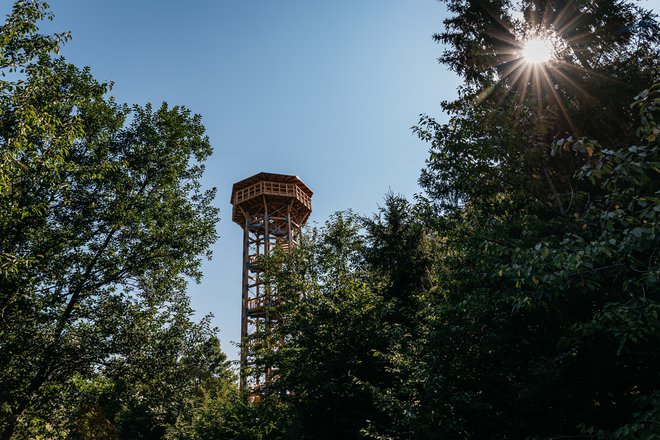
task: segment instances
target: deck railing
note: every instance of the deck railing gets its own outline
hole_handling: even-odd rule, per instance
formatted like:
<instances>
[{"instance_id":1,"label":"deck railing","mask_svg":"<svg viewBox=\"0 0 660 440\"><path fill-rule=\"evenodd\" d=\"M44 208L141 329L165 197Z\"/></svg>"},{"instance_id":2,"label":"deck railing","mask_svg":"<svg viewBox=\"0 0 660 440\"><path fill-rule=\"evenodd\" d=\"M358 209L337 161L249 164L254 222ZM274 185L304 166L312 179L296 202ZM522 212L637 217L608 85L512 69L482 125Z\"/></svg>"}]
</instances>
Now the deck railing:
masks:
<instances>
[{"instance_id":1,"label":"deck railing","mask_svg":"<svg viewBox=\"0 0 660 440\"><path fill-rule=\"evenodd\" d=\"M248 200L261 195L268 195L289 197L293 197L300 201L305 206L311 210L311 198L296 185L276 182L272 182L262 181L237 191L234 195L234 200L233 205L236 206L241 203Z\"/></svg>"}]
</instances>

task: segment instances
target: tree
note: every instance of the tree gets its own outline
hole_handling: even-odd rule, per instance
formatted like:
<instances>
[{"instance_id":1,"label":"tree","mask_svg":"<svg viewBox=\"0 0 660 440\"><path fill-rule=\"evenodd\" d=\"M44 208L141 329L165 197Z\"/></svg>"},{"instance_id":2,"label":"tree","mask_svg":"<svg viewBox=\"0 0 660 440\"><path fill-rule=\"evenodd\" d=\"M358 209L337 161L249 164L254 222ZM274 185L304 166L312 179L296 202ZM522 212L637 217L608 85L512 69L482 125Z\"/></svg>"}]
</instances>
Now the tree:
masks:
<instances>
[{"instance_id":1,"label":"tree","mask_svg":"<svg viewBox=\"0 0 660 440\"><path fill-rule=\"evenodd\" d=\"M359 218L349 212L335 214L321 230L309 231L302 246L291 254L278 254L269 263L269 275L283 297L275 311L278 320L274 338L284 342L276 351L264 350L259 358L267 365L275 365L276 379L267 391L262 406L278 406L283 415L279 426L286 438L361 438L414 432L415 422L404 416L415 404L410 402L420 384L412 371L412 362L419 347L420 329L418 322L425 319L424 296L431 283L431 245L425 230L409 203L401 197L389 194L379 214L372 218Z\"/></svg>"},{"instance_id":2,"label":"tree","mask_svg":"<svg viewBox=\"0 0 660 440\"><path fill-rule=\"evenodd\" d=\"M127 438L136 439L191 438L199 418L200 407L211 405L233 409L238 396L235 380L207 318L196 324L190 320L192 312L185 297L180 301L165 307L136 300L123 304L122 325L114 337L119 342L112 356L94 371L84 375L77 373L65 387L58 387L49 394L48 414L31 414L15 433L14 438L33 438L42 434L48 437L79 439L92 438ZM225 426L228 420L215 421Z\"/></svg>"},{"instance_id":3,"label":"tree","mask_svg":"<svg viewBox=\"0 0 660 440\"><path fill-rule=\"evenodd\" d=\"M198 323L191 322L192 313L184 292L179 292L181 299L168 305L144 304L136 302L127 307L124 317L125 323L113 337L121 342L112 357L106 361L99 373L79 378L73 390L74 400L79 400L79 414L72 432L80 434L81 420L91 414L99 414L120 438L143 439L158 439L165 438L175 432L186 432L182 428L191 423L196 409L209 393L226 405L236 393L235 380L207 318Z\"/></svg>"},{"instance_id":4,"label":"tree","mask_svg":"<svg viewBox=\"0 0 660 440\"><path fill-rule=\"evenodd\" d=\"M359 233L358 219L352 213L338 213L326 224L326 228L318 233L307 233L309 242L291 256L280 255L272 264L270 271L279 292L288 294L276 312L279 318L276 337L287 342L273 353L263 352L265 362L276 367L277 380L273 382L266 404L282 401L287 414L285 430L291 438L357 438L360 429L366 429L369 416L375 414L368 383L382 372L382 365L375 357L375 349L383 345L379 332L382 307L363 265L363 239Z\"/></svg>"},{"instance_id":5,"label":"tree","mask_svg":"<svg viewBox=\"0 0 660 440\"><path fill-rule=\"evenodd\" d=\"M378 380L368 384L376 408L381 417L370 417L370 429L364 432L370 438L392 437L397 438L421 438L425 435L424 419L419 417L419 396L425 387L426 379L418 376L419 359L428 337L428 322L433 319L432 309L428 307L434 293L434 255L437 251L435 238L423 221L420 207L409 203L405 198L390 193L385 196L384 205L374 217L363 219L367 246L365 250L365 264L377 289L377 293L383 308L379 321L379 333L384 342L383 347L374 347L376 357L383 365L384 374Z\"/></svg>"},{"instance_id":6,"label":"tree","mask_svg":"<svg viewBox=\"0 0 660 440\"><path fill-rule=\"evenodd\" d=\"M548 151L553 140L569 137L596 136L606 148L617 148L634 143L636 123L628 107L635 95L652 84L657 74L658 26L652 13L641 9L630 2L609 1L523 1L520 6L521 18L515 19L513 3L508 1L451 1L446 2L453 15L445 21L445 31L435 36L436 40L448 45L440 61L465 78L456 101L443 104L444 110L453 116L449 124L442 125L430 118L422 117L418 133L426 140L433 142L430 160L419 181L433 198L447 206L465 199L487 205L503 191L520 192L520 199L537 200L566 214L571 194L581 189L573 174L583 163L583 158L566 155L549 161ZM519 56L527 38L541 35L551 40L555 57L550 63L539 65L526 62Z\"/></svg>"},{"instance_id":7,"label":"tree","mask_svg":"<svg viewBox=\"0 0 660 440\"><path fill-rule=\"evenodd\" d=\"M514 18L511 2L447 1L453 16L446 20L446 31L435 38L449 45L441 59L466 79L456 102L442 104L452 117L445 125L423 117L417 134L431 142L430 158L420 180L428 195L430 225L436 230L442 251L437 254L438 283L442 294L434 299L434 318L423 354L423 376L428 377L428 386L419 397L431 436L519 438L589 435L646 438L656 432L658 376L652 365L658 365L658 264L656 147L657 92L655 87L634 98L639 91L649 87L658 75L658 27L653 14L628 2L592 1L556 2L522 1L519 19ZM534 65L519 59L519 50L527 37L543 34L554 41L556 59L545 65Z\"/></svg>"},{"instance_id":8,"label":"tree","mask_svg":"<svg viewBox=\"0 0 660 440\"><path fill-rule=\"evenodd\" d=\"M0 438L9 440L18 429L28 433L32 419L49 420L59 398L79 380L92 377L99 371L109 374L119 357L136 362L138 339L118 338L133 324L123 314L137 307L155 333L181 332L174 339L178 344L193 336L184 291L187 279L199 279L200 256L210 256L208 247L216 238L217 209L211 205L215 190L202 190L199 180L204 169L203 162L212 152L199 116L182 107L125 106L105 97L110 85L97 82L87 69L80 69L55 56L66 34L49 37L38 34L37 20L49 17L45 3L33 1L17 1L0 34L0 60L3 77L0 87L0 141L2 145L0 179L0 347L3 354L0 358ZM166 321L158 323L160 312Z\"/></svg>"},{"instance_id":9,"label":"tree","mask_svg":"<svg viewBox=\"0 0 660 440\"><path fill-rule=\"evenodd\" d=\"M2 108L2 142L0 183L3 199L11 192L12 178L18 178L27 172L29 162L38 165L45 170L49 170L61 163L64 154L81 130L80 121L74 112L58 111L57 106L51 107L42 104L51 102L72 108L81 103L99 96L107 90L107 85L98 83L82 72L77 76L65 68L65 63L55 63L50 55L58 52L60 44L70 37L65 33L49 36L40 35L37 31L36 21L45 18L52 19L45 6L31 2L16 2L0 33L0 97ZM14 275L31 261L29 256L22 255L3 237L3 252L0 256L0 268L5 279ZM2 218L6 229L13 222L30 217L39 217L40 206L17 206L3 204ZM56 66L64 86L59 88L59 81L54 81ZM45 140L39 144L31 142L36 138ZM8 80L13 76L19 79Z\"/></svg>"}]
</instances>

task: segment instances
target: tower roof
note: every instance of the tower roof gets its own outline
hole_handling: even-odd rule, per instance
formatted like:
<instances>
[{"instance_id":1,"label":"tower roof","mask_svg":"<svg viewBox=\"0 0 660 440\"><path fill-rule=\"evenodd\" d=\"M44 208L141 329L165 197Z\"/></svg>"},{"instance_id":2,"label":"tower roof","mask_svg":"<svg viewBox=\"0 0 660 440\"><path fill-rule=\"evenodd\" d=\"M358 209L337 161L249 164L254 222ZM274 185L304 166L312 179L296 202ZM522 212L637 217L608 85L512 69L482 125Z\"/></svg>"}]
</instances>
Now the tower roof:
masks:
<instances>
[{"instance_id":1,"label":"tower roof","mask_svg":"<svg viewBox=\"0 0 660 440\"><path fill-rule=\"evenodd\" d=\"M314 192L297 176L272 173L261 172L259 173L247 178L233 184L232 189L232 194L230 200L233 204L233 194L240 190L259 182L264 181L281 183L294 184L300 188L307 196L311 198Z\"/></svg>"}]
</instances>

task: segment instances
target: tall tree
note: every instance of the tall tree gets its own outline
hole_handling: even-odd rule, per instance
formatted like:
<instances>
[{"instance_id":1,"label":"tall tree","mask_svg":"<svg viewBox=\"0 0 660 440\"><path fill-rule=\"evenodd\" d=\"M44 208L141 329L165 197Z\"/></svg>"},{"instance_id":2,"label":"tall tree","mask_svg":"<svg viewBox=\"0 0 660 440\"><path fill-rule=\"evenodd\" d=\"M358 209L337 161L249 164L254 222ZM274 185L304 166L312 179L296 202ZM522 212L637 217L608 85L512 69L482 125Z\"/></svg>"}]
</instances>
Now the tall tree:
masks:
<instances>
[{"instance_id":1,"label":"tall tree","mask_svg":"<svg viewBox=\"0 0 660 440\"><path fill-rule=\"evenodd\" d=\"M447 1L451 15L437 39L448 45L441 60L466 79L455 102L443 104L452 117L446 125L423 117L417 133L431 144L430 158L420 180L434 209L429 217L444 250L438 254L439 295L434 302L435 316L423 357L429 386L420 397L430 434L467 438L493 437L509 438L593 435L645 438L658 429L651 420L657 415L659 378L653 366L659 364L657 308L658 304L657 163L656 129L657 89L634 96L657 80L659 36L656 16L627 1L522 1L516 10L510 1ZM543 37L552 48L554 57L545 64L531 63L521 56L526 40Z\"/></svg>"},{"instance_id":2,"label":"tall tree","mask_svg":"<svg viewBox=\"0 0 660 440\"><path fill-rule=\"evenodd\" d=\"M187 279L199 279L200 256L209 256L208 246L216 239L217 210L211 204L215 191L202 189L199 181L211 149L199 116L191 114L186 108L163 105L158 108L120 105L105 97L109 85L96 82L87 69L80 69L55 56L66 35L44 36L38 33L37 20L50 16L44 2L17 0L0 33L0 59L3 77L0 87L0 141L2 145L0 176L0 323L0 438L8 439L35 415L45 416L50 410L56 389L70 387L76 375L86 377L129 349L125 344L140 342L117 338L126 324L121 315L136 298L154 308L181 307L181 294Z\"/></svg>"},{"instance_id":3,"label":"tall tree","mask_svg":"<svg viewBox=\"0 0 660 440\"><path fill-rule=\"evenodd\" d=\"M286 431L291 438L358 438L360 430L368 428L367 419L376 413L367 384L382 373L382 363L375 358L375 350L384 344L379 332L382 308L374 287L369 282L368 274L364 266L364 241L359 233L360 227L357 217L349 213L338 213L326 224L326 228L317 234L308 234L306 245L289 257L282 255L273 262L273 282L278 283L278 292L287 292L287 298L277 310L279 320L277 332L286 343L274 353L263 353L275 359L269 363L277 368L277 377L266 403L284 401L287 413Z\"/></svg>"},{"instance_id":4,"label":"tall tree","mask_svg":"<svg viewBox=\"0 0 660 440\"><path fill-rule=\"evenodd\" d=\"M425 319L424 297L431 284L432 267L430 239L411 205L401 197L389 194L379 215L369 218L359 218L349 212L336 214L321 230L310 231L302 247L290 255L282 254L269 261L272 280L285 297L274 312L278 317L276 338L285 342L274 352L264 350L264 364L276 366L276 379L267 391L263 406L279 405L283 415L280 426L287 438L361 438L388 435L409 435L417 431L416 422L405 415L416 405L410 402L421 385L411 369L423 328L417 324Z\"/></svg>"}]
</instances>

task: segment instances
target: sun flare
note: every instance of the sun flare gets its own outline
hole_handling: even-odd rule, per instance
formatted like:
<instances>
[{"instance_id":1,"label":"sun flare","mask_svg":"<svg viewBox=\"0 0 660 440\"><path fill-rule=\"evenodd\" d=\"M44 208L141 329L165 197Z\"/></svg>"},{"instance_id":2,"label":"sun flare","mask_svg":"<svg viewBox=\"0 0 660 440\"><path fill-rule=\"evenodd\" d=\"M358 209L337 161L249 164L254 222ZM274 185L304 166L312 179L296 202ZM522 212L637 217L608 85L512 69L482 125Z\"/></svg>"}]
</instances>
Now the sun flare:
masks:
<instances>
[{"instance_id":1,"label":"sun flare","mask_svg":"<svg viewBox=\"0 0 660 440\"><path fill-rule=\"evenodd\" d=\"M553 49L550 40L542 38L534 38L527 40L522 50L522 56L525 61L536 64L540 64L548 62L553 57Z\"/></svg>"}]
</instances>

